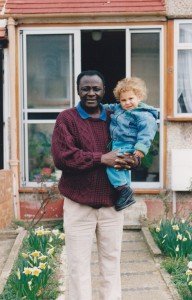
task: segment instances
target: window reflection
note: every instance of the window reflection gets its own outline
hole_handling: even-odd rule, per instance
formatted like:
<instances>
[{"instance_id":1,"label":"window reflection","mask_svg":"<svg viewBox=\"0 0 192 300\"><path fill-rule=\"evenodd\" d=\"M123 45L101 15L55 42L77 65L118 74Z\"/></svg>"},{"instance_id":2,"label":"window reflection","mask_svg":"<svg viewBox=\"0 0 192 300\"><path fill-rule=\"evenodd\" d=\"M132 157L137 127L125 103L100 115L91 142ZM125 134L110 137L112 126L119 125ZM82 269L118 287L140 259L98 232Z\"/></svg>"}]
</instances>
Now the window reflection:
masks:
<instances>
[{"instance_id":1,"label":"window reflection","mask_svg":"<svg viewBox=\"0 0 192 300\"><path fill-rule=\"evenodd\" d=\"M28 145L29 177L29 181L38 181L38 176L44 176L47 181L53 181L57 180L57 173L55 169L51 154L51 143L53 128L54 124L28 124Z\"/></svg>"},{"instance_id":2,"label":"window reflection","mask_svg":"<svg viewBox=\"0 0 192 300\"><path fill-rule=\"evenodd\" d=\"M70 62L70 35L29 35L27 38L27 108L61 108L70 106L70 99L72 99L70 83Z\"/></svg>"},{"instance_id":3,"label":"window reflection","mask_svg":"<svg viewBox=\"0 0 192 300\"><path fill-rule=\"evenodd\" d=\"M141 33L135 32L131 34L131 75L139 77L143 79L146 83L148 91L148 98L146 103L153 106L158 109L160 106L160 46L159 48L160 43L159 39L160 39L159 33ZM142 165L138 168L132 172L132 181L139 182L159 182L159 163L160 159L159 154L159 130L155 137L152 145L148 153L142 161Z\"/></svg>"}]
</instances>

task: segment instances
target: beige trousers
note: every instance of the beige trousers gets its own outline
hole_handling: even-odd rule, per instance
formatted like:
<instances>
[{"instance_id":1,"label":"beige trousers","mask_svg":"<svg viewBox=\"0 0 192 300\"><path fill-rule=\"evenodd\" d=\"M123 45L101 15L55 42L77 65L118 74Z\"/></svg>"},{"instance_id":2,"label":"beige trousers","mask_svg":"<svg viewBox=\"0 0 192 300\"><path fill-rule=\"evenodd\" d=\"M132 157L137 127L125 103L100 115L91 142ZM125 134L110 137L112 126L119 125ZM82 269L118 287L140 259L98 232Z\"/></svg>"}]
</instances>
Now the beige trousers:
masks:
<instances>
[{"instance_id":1,"label":"beige trousers","mask_svg":"<svg viewBox=\"0 0 192 300\"><path fill-rule=\"evenodd\" d=\"M123 227L124 215L123 211L118 212L112 207L109 208L103 207L99 209L95 209L88 206L79 204L65 197L64 202L64 225L69 276L69 300L92 300L91 271L91 251L94 237L96 236L99 257L100 279L100 286L99 290L100 296L100 300L121 300L121 287L120 264L121 248Z\"/></svg>"}]
</instances>

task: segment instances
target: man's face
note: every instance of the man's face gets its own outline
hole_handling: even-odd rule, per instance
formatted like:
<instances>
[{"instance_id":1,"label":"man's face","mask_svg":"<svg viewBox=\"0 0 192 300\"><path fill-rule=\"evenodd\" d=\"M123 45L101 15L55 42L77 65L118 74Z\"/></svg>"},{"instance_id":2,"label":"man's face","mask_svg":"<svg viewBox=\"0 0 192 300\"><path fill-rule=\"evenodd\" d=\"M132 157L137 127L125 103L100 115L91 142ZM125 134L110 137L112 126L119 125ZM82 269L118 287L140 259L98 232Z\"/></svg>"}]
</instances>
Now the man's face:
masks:
<instances>
[{"instance_id":1,"label":"man's face","mask_svg":"<svg viewBox=\"0 0 192 300\"><path fill-rule=\"evenodd\" d=\"M99 107L99 105L103 98L104 94L104 88L102 80L99 76L95 75L89 76L91 75L84 75L80 80L80 81L78 89L78 93L80 97L82 106L86 109L94 109Z\"/></svg>"}]
</instances>

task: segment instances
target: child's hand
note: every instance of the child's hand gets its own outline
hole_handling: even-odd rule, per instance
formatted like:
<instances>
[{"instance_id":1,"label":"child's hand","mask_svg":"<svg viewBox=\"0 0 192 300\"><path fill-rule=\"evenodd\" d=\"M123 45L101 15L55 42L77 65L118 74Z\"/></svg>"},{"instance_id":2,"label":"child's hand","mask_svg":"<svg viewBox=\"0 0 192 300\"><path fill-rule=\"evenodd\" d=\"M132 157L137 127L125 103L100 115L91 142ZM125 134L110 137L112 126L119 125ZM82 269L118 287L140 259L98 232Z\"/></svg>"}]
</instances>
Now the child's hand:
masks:
<instances>
[{"instance_id":1,"label":"child's hand","mask_svg":"<svg viewBox=\"0 0 192 300\"><path fill-rule=\"evenodd\" d=\"M137 156L141 158L145 157L144 156L144 153L138 150L135 150L133 153Z\"/></svg>"}]
</instances>

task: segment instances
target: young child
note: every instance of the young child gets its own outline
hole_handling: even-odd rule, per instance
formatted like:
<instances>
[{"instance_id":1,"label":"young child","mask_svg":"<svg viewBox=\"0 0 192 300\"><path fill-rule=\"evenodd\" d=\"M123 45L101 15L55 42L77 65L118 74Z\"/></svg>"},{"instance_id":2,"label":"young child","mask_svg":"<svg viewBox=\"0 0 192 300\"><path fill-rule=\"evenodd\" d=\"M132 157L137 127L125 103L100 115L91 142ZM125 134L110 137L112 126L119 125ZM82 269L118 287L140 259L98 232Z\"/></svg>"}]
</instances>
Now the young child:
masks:
<instances>
[{"instance_id":1,"label":"young child","mask_svg":"<svg viewBox=\"0 0 192 300\"><path fill-rule=\"evenodd\" d=\"M124 153L126 152L133 153L141 158L148 152L157 130L157 123L158 113L155 108L141 102L145 100L147 96L147 89L144 81L137 77L125 78L119 81L113 92L115 97L119 103L111 104L107 104L104 106L114 112L111 116L110 131L112 147L112 150L119 150L118 153ZM112 185L120 192L114 208L118 211L123 209L135 203L133 196L133 192L130 187L131 177L130 171L124 170L117 171L115 168L108 167L107 170L108 177Z\"/></svg>"}]
</instances>

